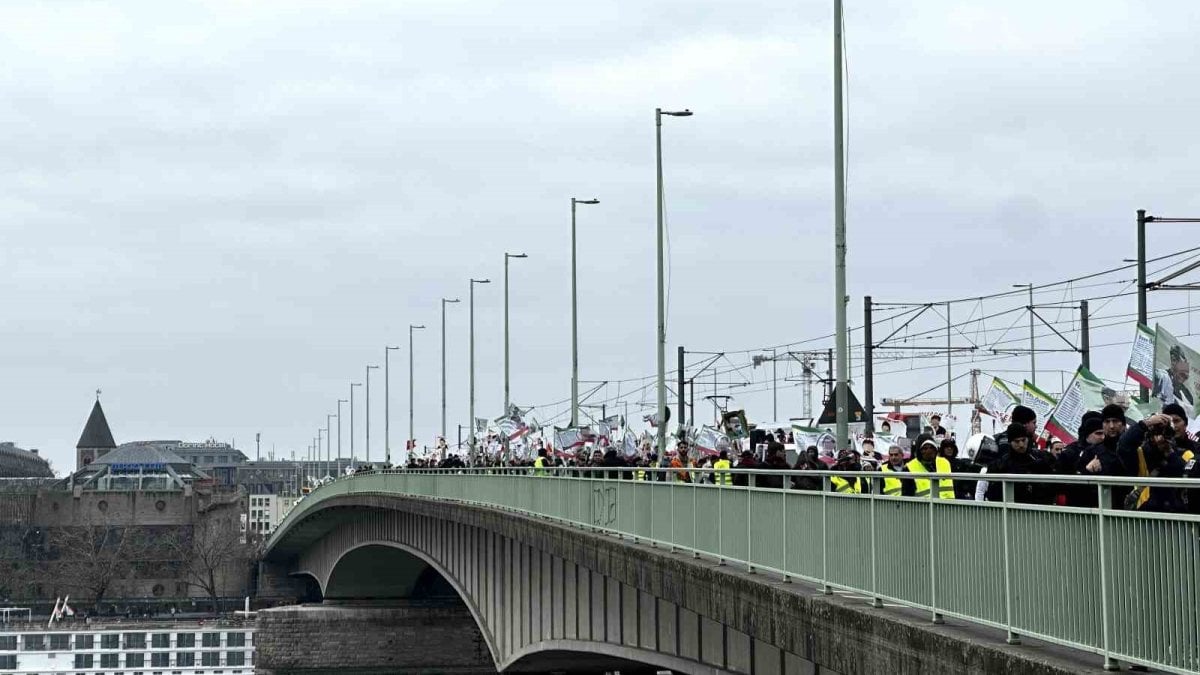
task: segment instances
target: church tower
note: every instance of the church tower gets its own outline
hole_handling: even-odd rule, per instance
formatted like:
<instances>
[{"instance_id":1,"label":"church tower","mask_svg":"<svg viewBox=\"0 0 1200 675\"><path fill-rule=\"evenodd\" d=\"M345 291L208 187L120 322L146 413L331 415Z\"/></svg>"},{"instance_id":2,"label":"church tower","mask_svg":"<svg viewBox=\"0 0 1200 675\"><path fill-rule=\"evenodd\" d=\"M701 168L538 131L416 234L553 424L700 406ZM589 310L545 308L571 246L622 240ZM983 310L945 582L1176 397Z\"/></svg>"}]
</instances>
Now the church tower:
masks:
<instances>
[{"instance_id":1,"label":"church tower","mask_svg":"<svg viewBox=\"0 0 1200 675\"><path fill-rule=\"evenodd\" d=\"M117 447L99 400L99 392L97 392L97 398L76 447L77 451L77 471L103 456Z\"/></svg>"}]
</instances>

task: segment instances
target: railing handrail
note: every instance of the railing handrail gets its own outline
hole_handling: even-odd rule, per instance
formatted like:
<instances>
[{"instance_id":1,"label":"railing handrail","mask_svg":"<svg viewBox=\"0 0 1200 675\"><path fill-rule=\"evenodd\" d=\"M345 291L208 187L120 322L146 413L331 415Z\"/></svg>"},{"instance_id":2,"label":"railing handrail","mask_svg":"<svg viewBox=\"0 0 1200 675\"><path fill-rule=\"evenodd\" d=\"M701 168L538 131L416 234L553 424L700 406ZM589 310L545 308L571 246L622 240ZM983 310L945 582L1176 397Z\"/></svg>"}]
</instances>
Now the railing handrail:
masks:
<instances>
[{"instance_id":1,"label":"railing handrail","mask_svg":"<svg viewBox=\"0 0 1200 675\"><path fill-rule=\"evenodd\" d=\"M644 472L658 474L711 473L797 477L848 476L883 479L907 480L946 479L995 482L1054 483L1093 485L1200 488L1200 480L1193 478L1136 477L1103 475L1089 476L1047 473L1031 474L1003 474L964 472L940 473L884 472L880 470L831 470L762 469L695 467L682 468L662 467L561 466L538 468L530 466L497 466L492 467L436 468L405 468L373 469L340 476L316 488L359 475L424 473L431 474L479 474L494 475L517 474L521 475L545 471L547 477L606 479L606 476L560 476L556 474L617 472L626 473ZM776 489L750 486L750 489Z\"/></svg>"}]
</instances>

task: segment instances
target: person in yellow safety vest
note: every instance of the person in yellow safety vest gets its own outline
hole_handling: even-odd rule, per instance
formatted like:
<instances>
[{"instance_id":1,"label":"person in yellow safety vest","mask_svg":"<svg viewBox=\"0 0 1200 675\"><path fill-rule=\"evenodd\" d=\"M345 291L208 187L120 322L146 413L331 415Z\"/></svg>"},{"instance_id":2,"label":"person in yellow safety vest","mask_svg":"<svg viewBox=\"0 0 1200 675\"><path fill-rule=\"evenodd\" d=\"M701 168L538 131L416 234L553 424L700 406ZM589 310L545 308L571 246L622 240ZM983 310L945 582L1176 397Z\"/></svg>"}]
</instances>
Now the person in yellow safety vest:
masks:
<instances>
[{"instance_id":1,"label":"person in yellow safety vest","mask_svg":"<svg viewBox=\"0 0 1200 675\"><path fill-rule=\"evenodd\" d=\"M855 476L850 477L834 476L830 479L832 491L847 494L860 494L863 489L859 478ZM841 471L862 471L862 465L856 452L844 450L839 453L837 462L831 469Z\"/></svg>"},{"instance_id":2,"label":"person in yellow safety vest","mask_svg":"<svg viewBox=\"0 0 1200 675\"><path fill-rule=\"evenodd\" d=\"M728 452L725 450L721 450L717 460L713 463L714 473L714 481L716 485L726 486L732 484L731 463L728 458Z\"/></svg>"},{"instance_id":3,"label":"person in yellow safety vest","mask_svg":"<svg viewBox=\"0 0 1200 675\"><path fill-rule=\"evenodd\" d=\"M551 466L547 458L545 448L538 449L538 456L534 462L534 470L533 472L535 476L547 476L548 474L547 467Z\"/></svg>"},{"instance_id":4,"label":"person in yellow safety vest","mask_svg":"<svg viewBox=\"0 0 1200 675\"><path fill-rule=\"evenodd\" d=\"M883 494L887 496L911 496L915 491L912 480L903 480L887 475L883 480ZM893 445L888 450L887 461L881 466L881 471L888 474L907 472L905 465L903 452L901 448Z\"/></svg>"},{"instance_id":5,"label":"person in yellow safety vest","mask_svg":"<svg viewBox=\"0 0 1200 675\"><path fill-rule=\"evenodd\" d=\"M939 454L939 446L932 438L926 437L921 442L918 451L919 457L912 459L907 465L908 472L913 474L930 473L941 473L948 474L952 472L952 468L948 460ZM955 499L953 480L948 478L937 479L938 487L934 496L943 499ZM915 497L929 497L931 489L931 479L915 479Z\"/></svg>"}]
</instances>

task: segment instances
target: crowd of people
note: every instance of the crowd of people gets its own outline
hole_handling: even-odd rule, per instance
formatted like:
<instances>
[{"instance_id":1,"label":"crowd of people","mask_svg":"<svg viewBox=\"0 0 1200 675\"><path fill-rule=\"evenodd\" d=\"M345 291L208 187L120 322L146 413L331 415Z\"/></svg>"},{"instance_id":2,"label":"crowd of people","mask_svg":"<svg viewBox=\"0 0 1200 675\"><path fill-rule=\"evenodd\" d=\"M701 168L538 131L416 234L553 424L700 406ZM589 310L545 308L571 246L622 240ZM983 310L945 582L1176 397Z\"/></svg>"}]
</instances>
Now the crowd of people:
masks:
<instances>
[{"instance_id":1,"label":"crowd of people","mask_svg":"<svg viewBox=\"0 0 1200 675\"><path fill-rule=\"evenodd\" d=\"M1187 433L1188 417L1179 404L1164 405L1162 412L1129 424L1123 407L1115 404L1084 414L1075 443L1036 438L1037 414L1029 407L1017 406L1005 431L992 437L980 433L968 439L965 456L937 420L911 443L912 455L897 445L876 449L875 438L866 438L859 450L843 450L834 457L823 456L814 445L804 448L790 464L784 444L792 439L783 430L768 435L762 452L742 451L734 458L728 450L698 457L682 441L661 462L656 454L648 451L629 459L612 448L598 448L566 458L541 447L532 461L491 461L485 465L541 475L560 474L618 479L673 481L797 490L829 490L847 494L875 492L891 496L930 497L982 501L1014 501L1018 503L1096 507L1103 494L1108 508L1163 512L1200 513L1200 489L1136 485L1110 486L1102 490L1095 484L1048 480L1028 481L988 481L987 474L1183 478L1200 479L1200 464L1195 459L1196 443ZM412 459L408 468L460 468L467 465L458 455L448 454L443 459ZM960 477L929 479L921 474L964 474ZM803 475L815 471L836 471L826 481L821 474ZM757 469L757 473L738 472L732 469ZM775 471L792 470L790 474L771 475Z\"/></svg>"}]
</instances>

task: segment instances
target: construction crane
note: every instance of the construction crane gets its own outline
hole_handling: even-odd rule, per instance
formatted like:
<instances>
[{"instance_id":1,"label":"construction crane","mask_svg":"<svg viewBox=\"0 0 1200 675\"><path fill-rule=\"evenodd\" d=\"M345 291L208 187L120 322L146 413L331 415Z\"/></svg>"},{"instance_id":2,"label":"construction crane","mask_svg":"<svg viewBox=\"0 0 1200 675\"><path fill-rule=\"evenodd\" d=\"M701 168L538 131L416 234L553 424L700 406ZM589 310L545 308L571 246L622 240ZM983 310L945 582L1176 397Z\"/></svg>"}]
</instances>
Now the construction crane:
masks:
<instances>
[{"instance_id":1,"label":"construction crane","mask_svg":"<svg viewBox=\"0 0 1200 675\"><path fill-rule=\"evenodd\" d=\"M955 397L950 399L942 398L883 398L882 403L886 406L892 406L895 412L900 412L901 406L947 406L955 404L970 404L972 409L971 422L971 434L981 433L981 420L979 406L978 379L981 371L973 369L970 373L970 397Z\"/></svg>"}]
</instances>

